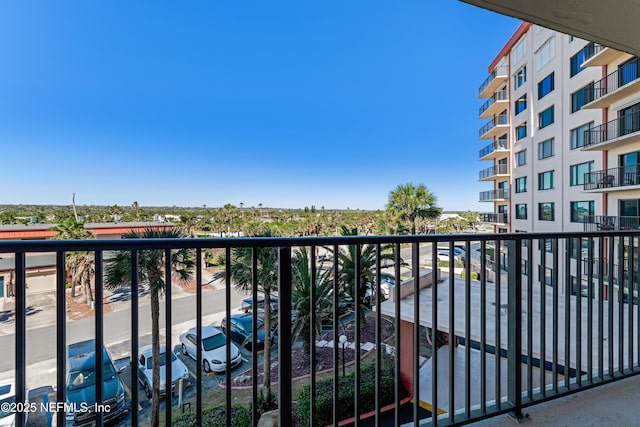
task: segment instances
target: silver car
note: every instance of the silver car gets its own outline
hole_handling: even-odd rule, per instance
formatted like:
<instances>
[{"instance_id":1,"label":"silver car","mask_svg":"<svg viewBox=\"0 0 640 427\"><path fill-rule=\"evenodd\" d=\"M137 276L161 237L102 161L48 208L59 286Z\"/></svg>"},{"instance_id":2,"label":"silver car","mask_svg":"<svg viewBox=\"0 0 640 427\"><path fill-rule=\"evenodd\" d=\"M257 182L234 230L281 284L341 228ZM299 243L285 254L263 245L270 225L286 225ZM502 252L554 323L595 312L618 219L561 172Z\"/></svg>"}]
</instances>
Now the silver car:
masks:
<instances>
[{"instance_id":1,"label":"silver car","mask_svg":"<svg viewBox=\"0 0 640 427\"><path fill-rule=\"evenodd\" d=\"M140 352L138 359L138 380L144 387L146 395L150 398L152 394L152 369L153 365L152 350L151 346L145 346ZM172 352L170 354L171 359L172 381L172 391L177 382L181 379L185 381L189 379L189 372L185 364ZM160 396L166 393L166 350L165 346L160 346Z\"/></svg>"},{"instance_id":2,"label":"silver car","mask_svg":"<svg viewBox=\"0 0 640 427\"><path fill-rule=\"evenodd\" d=\"M226 357L227 347L226 349L227 338L220 328L205 325L202 329L202 338L201 342L202 354L202 362L205 372L224 372L227 368ZM197 355L197 329L194 327L182 332L180 338L182 353L191 357L196 361ZM230 351L231 355L231 360L230 367L232 368L238 365L242 362L241 354L238 348L235 344L231 343Z\"/></svg>"}]
</instances>

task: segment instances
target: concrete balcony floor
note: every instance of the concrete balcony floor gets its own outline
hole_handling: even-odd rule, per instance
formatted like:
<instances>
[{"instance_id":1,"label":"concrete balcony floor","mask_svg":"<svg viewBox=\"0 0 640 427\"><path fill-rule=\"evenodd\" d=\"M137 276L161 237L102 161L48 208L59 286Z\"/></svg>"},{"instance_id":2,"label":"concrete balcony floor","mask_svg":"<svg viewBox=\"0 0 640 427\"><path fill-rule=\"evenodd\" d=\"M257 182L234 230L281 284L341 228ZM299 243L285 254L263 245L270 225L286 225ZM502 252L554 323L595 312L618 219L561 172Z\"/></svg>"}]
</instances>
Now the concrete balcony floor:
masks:
<instances>
[{"instance_id":1,"label":"concrete balcony floor","mask_svg":"<svg viewBox=\"0 0 640 427\"><path fill-rule=\"evenodd\" d=\"M527 426L563 427L572 426L640 426L640 377L632 377L602 386L594 388L527 408L523 411L529 416L521 423ZM478 422L470 425L477 426L513 427L518 424L506 414L498 417Z\"/></svg>"}]
</instances>

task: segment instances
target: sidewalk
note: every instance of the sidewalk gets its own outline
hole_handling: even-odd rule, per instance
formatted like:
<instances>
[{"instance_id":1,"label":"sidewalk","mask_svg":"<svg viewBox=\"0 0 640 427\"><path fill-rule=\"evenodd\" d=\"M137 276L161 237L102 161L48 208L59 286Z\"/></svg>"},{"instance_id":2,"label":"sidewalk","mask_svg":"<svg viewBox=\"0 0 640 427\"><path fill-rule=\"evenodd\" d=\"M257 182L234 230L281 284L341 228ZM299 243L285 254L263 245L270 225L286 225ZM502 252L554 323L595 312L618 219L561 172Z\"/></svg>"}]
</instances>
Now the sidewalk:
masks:
<instances>
[{"instance_id":1,"label":"sidewalk","mask_svg":"<svg viewBox=\"0 0 640 427\"><path fill-rule=\"evenodd\" d=\"M27 330L56 324L56 291L29 294L26 298L26 324ZM104 304L104 313L129 309L131 305L131 296L129 286L113 291L105 289L103 294ZM9 335L15 333L15 301L9 300L0 303L0 335ZM69 303L71 290L67 289L67 322L93 315L93 311L84 301L82 294L77 294L76 301ZM224 279L205 270L203 274L203 286L212 286L218 289L225 288ZM171 292L173 301L196 294L172 282ZM139 305L141 306L149 304L149 293L140 290L139 297Z\"/></svg>"}]
</instances>

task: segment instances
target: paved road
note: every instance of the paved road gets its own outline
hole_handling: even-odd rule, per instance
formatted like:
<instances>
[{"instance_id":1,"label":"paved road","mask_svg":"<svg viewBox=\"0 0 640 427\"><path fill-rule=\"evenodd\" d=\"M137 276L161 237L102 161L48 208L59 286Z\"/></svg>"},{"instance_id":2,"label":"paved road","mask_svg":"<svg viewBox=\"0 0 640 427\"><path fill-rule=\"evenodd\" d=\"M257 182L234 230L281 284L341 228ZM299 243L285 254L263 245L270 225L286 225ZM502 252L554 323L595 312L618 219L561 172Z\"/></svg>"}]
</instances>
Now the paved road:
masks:
<instances>
[{"instance_id":1,"label":"paved road","mask_svg":"<svg viewBox=\"0 0 640 427\"><path fill-rule=\"evenodd\" d=\"M54 358L56 354L56 325L51 325L27 330L27 342L26 363L29 365ZM126 309L104 314L104 341L106 346L117 343L130 340L131 334L131 309ZM172 301L172 324L177 324L192 321L195 326L196 319L196 295L190 295ZM67 322L67 342L75 342L94 338L94 317L79 320ZM203 314L208 315L225 311L225 289L203 292ZM15 335L0 335L0 346L4 353L0 361L0 372L13 369L15 356ZM139 335L143 336L151 333L151 326L150 305L139 306ZM234 309L240 306L241 300L246 297L231 288L231 308ZM165 324L164 299L161 303L160 325L164 329Z\"/></svg>"}]
</instances>

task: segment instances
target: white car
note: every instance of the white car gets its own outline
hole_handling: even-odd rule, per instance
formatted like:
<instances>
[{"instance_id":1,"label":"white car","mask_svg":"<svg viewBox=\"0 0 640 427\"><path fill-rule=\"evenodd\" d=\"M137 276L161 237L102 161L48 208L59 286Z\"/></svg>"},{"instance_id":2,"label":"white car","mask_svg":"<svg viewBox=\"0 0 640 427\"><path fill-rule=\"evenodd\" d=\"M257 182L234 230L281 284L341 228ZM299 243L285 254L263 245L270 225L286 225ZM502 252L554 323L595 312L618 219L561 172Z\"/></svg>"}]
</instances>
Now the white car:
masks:
<instances>
[{"instance_id":1,"label":"white car","mask_svg":"<svg viewBox=\"0 0 640 427\"><path fill-rule=\"evenodd\" d=\"M144 387L146 395L150 398L152 394L152 367L154 362L152 356L152 350L151 346L147 346L141 349L138 359L138 380ZM170 354L171 359L172 379L172 391L177 382L181 379L185 381L189 379L189 372L185 364L172 352ZM165 346L160 346L160 395L164 395L166 391L166 350Z\"/></svg>"},{"instance_id":2,"label":"white car","mask_svg":"<svg viewBox=\"0 0 640 427\"><path fill-rule=\"evenodd\" d=\"M209 326L203 326L201 343L202 353L202 362L205 372L223 372L227 370L226 355L227 347L226 349L227 338L220 328ZM197 329L193 327L181 333L180 338L182 353L191 357L196 361L197 355ZM231 360L230 367L232 368L238 365L242 362L242 357L238 348L235 344L231 343Z\"/></svg>"},{"instance_id":3,"label":"white car","mask_svg":"<svg viewBox=\"0 0 640 427\"><path fill-rule=\"evenodd\" d=\"M7 380L0 383L0 403L2 403L2 409L0 411L0 426L14 426L16 422L15 418L16 416L16 412L11 411L9 407L4 408L7 404L11 405L15 403L15 384L13 380ZM24 424L26 425L27 417L29 411L23 411ZM28 388L25 395L27 398L26 405L29 405L28 396Z\"/></svg>"}]
</instances>

